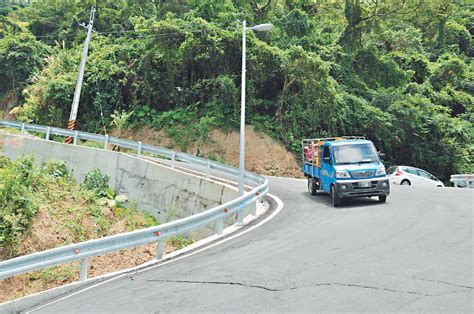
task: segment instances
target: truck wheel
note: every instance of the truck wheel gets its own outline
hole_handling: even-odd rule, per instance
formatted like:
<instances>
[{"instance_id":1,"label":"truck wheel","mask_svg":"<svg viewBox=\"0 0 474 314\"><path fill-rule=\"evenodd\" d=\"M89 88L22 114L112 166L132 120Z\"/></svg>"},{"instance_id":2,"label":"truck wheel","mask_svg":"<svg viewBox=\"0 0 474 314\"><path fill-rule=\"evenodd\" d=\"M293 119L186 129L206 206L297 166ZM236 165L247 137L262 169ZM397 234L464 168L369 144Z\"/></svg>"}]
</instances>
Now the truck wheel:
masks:
<instances>
[{"instance_id":1,"label":"truck wheel","mask_svg":"<svg viewBox=\"0 0 474 314\"><path fill-rule=\"evenodd\" d=\"M313 178L308 178L308 190L312 196L317 194L318 185L317 187L316 180Z\"/></svg>"},{"instance_id":2,"label":"truck wheel","mask_svg":"<svg viewBox=\"0 0 474 314\"><path fill-rule=\"evenodd\" d=\"M341 203L341 199L338 196L334 185L331 185L331 193L333 205L335 207L339 207Z\"/></svg>"},{"instance_id":3,"label":"truck wheel","mask_svg":"<svg viewBox=\"0 0 474 314\"><path fill-rule=\"evenodd\" d=\"M387 196L386 195L383 195L379 196L379 202L381 203L385 203L387 198Z\"/></svg>"}]
</instances>

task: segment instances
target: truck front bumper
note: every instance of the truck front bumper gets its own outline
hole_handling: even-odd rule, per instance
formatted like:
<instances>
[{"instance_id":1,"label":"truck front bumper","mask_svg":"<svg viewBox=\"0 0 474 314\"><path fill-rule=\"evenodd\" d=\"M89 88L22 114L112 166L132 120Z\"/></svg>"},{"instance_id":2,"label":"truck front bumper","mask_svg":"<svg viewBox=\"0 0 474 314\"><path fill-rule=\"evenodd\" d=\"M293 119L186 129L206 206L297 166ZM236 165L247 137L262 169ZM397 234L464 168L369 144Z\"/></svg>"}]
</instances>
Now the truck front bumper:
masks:
<instances>
[{"instance_id":1,"label":"truck front bumper","mask_svg":"<svg viewBox=\"0 0 474 314\"><path fill-rule=\"evenodd\" d=\"M359 180L338 180L336 183L336 190L339 197L344 198L362 197L375 196L388 196L390 193L390 187L389 180L386 176L382 178L375 178Z\"/></svg>"}]
</instances>

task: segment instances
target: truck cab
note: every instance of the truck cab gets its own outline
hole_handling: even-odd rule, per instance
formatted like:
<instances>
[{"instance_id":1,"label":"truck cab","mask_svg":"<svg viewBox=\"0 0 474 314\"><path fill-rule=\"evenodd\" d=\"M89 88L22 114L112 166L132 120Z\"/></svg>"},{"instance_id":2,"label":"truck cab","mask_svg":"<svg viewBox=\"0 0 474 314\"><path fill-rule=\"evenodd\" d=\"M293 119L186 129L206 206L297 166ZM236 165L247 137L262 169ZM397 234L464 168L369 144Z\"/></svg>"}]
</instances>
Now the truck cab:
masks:
<instances>
[{"instance_id":1,"label":"truck cab","mask_svg":"<svg viewBox=\"0 0 474 314\"><path fill-rule=\"evenodd\" d=\"M302 140L303 152L303 171L308 180L308 190L313 196L319 191L327 192L332 197L334 206L339 206L343 199L359 197L368 197L377 196L380 202L385 202L390 192L389 181L383 164L381 163L379 154L371 141L363 137L352 136L348 137L310 139Z\"/></svg>"}]
</instances>

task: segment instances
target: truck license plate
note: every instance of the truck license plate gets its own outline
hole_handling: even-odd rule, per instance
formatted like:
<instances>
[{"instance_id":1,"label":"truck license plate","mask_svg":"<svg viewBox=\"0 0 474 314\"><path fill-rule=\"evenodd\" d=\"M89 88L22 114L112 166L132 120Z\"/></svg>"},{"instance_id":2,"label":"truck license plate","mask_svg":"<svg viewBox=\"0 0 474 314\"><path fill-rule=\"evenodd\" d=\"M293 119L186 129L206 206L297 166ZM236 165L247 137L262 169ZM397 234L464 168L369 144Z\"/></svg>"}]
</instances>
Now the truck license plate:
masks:
<instances>
[{"instance_id":1,"label":"truck license plate","mask_svg":"<svg viewBox=\"0 0 474 314\"><path fill-rule=\"evenodd\" d=\"M366 181L368 182L359 182L359 187L366 188L371 186L370 181Z\"/></svg>"}]
</instances>

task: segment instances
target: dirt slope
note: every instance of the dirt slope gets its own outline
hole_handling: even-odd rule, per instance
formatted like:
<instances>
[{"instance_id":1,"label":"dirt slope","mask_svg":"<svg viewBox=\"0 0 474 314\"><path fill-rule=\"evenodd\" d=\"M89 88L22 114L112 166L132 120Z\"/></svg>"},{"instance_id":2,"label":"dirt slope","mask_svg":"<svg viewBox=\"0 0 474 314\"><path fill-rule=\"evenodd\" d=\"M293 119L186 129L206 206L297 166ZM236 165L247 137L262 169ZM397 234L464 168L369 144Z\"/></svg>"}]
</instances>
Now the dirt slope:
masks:
<instances>
[{"instance_id":1,"label":"dirt slope","mask_svg":"<svg viewBox=\"0 0 474 314\"><path fill-rule=\"evenodd\" d=\"M255 131L254 126L246 126L246 169L260 174L267 175L294 177L302 177L298 159L294 154L288 151L282 144L263 133ZM214 129L209 135L206 141L198 145L193 145L188 148L186 152L206 158L222 160L234 166L238 167L239 163L239 133L235 131L227 132L218 129ZM164 132L158 132L149 127L144 127L137 131L126 130L120 137L127 138L164 147L168 147L179 150L170 138L166 136Z\"/></svg>"}]
</instances>

